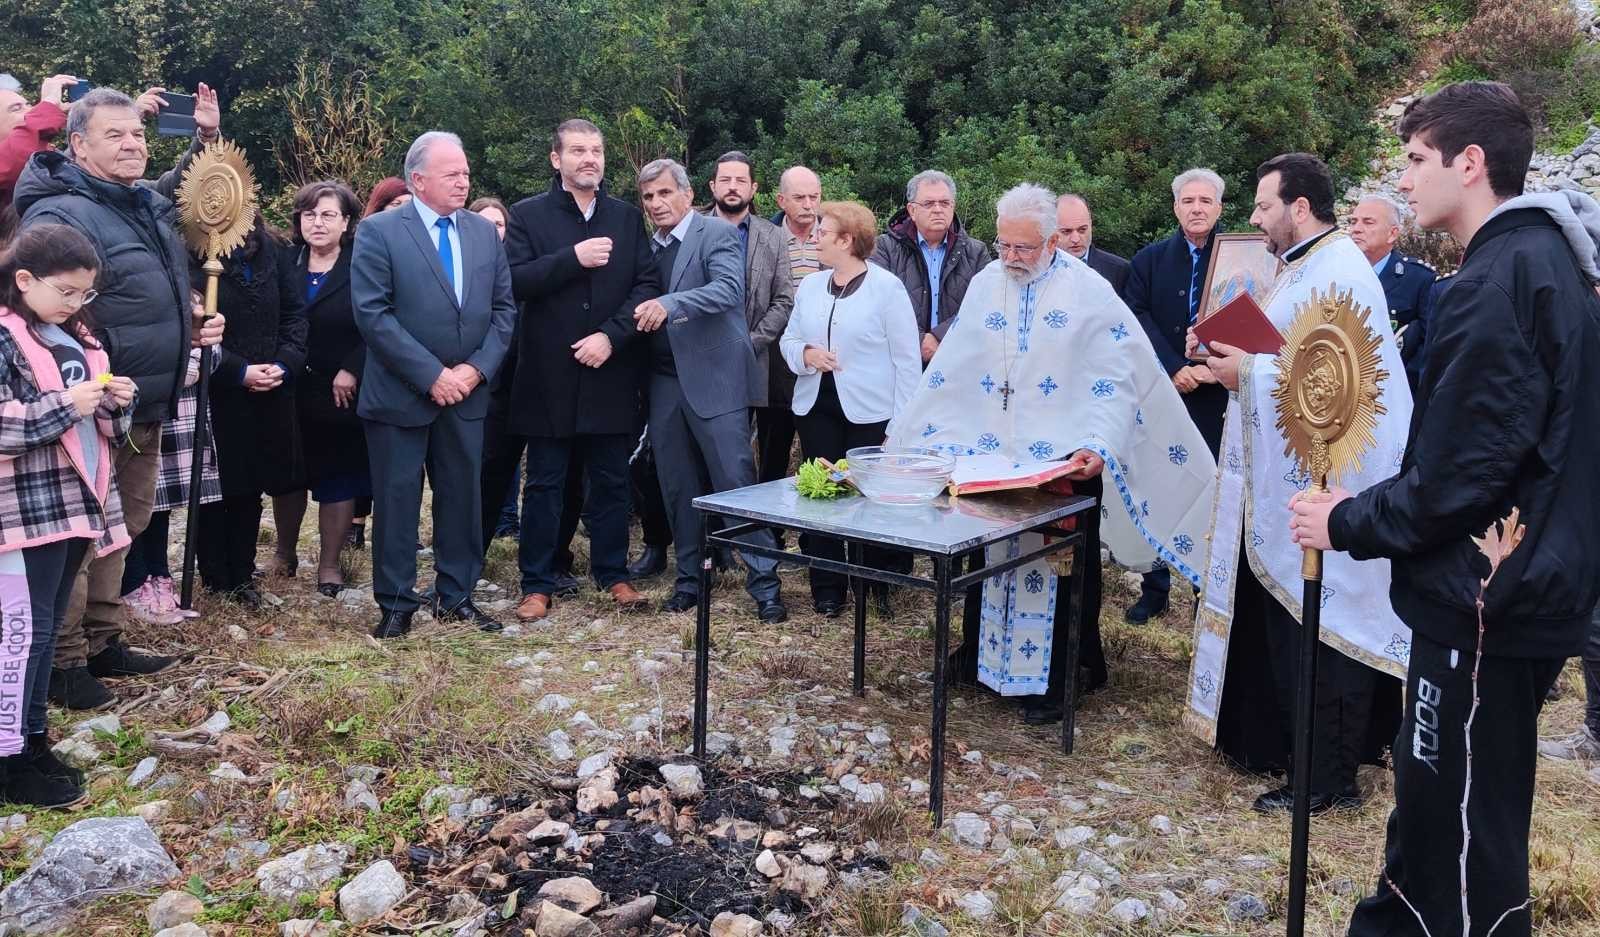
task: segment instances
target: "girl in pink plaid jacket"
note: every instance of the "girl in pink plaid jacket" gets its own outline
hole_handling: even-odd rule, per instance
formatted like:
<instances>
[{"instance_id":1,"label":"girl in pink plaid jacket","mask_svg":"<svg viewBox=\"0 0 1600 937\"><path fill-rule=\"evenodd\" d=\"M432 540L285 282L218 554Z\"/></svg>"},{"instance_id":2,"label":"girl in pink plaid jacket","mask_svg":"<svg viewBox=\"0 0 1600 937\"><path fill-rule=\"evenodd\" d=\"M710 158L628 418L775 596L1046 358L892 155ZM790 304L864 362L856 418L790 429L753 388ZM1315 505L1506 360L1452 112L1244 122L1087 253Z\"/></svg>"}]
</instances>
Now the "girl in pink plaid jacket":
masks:
<instances>
[{"instance_id":1,"label":"girl in pink plaid jacket","mask_svg":"<svg viewBox=\"0 0 1600 937\"><path fill-rule=\"evenodd\" d=\"M39 225L23 231L0 260L0 801L54 808L80 799L82 775L55 759L46 734L46 700L53 648L76 574L90 546L104 554L128 544L112 468L112 448L125 442L137 390L130 379L110 375L107 354L94 337L85 308L92 302L99 261L91 242L76 230L60 225Z\"/></svg>"}]
</instances>

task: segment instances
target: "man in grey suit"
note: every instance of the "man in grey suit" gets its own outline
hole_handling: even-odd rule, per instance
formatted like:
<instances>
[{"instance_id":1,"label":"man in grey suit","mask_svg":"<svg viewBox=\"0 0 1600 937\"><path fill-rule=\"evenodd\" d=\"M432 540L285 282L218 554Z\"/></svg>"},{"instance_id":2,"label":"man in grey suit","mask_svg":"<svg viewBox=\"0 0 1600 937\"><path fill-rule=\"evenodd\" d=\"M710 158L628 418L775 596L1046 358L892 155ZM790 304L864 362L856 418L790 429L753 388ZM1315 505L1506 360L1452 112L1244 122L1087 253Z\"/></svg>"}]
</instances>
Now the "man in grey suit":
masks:
<instances>
[{"instance_id":1,"label":"man in grey suit","mask_svg":"<svg viewBox=\"0 0 1600 937\"><path fill-rule=\"evenodd\" d=\"M435 130L418 137L408 150L403 171L413 200L398 210L373 215L357 231L350 273L354 317L368 349L357 413L365 423L374 492L373 593L383 613L374 636L388 639L406 634L417 606L415 551L425 464L433 492L435 580L433 615L443 621L469 621L485 631L500 631L501 624L471 603L471 591L483 567L479 478L488 385L504 359L513 329L515 311L509 267L494 224L465 210L471 175L459 137Z\"/></svg>"},{"instance_id":2,"label":"man in grey suit","mask_svg":"<svg viewBox=\"0 0 1600 937\"><path fill-rule=\"evenodd\" d=\"M697 606L703 520L691 501L705 492L701 479L707 479L713 492L753 485L756 472L750 442L748 407L761 396L760 374L745 319L744 253L737 228L691 211L692 189L686 170L672 159L659 159L644 166L637 175L642 204L655 233L652 241L665 295L641 303L634 312L637 330L649 335L650 400L649 433L675 545L678 572L673 595L663 606L667 611L684 611ZM773 558L746 555L747 586L763 622L774 623L787 619ZM771 533L764 530L745 538L754 545L775 546Z\"/></svg>"}]
</instances>

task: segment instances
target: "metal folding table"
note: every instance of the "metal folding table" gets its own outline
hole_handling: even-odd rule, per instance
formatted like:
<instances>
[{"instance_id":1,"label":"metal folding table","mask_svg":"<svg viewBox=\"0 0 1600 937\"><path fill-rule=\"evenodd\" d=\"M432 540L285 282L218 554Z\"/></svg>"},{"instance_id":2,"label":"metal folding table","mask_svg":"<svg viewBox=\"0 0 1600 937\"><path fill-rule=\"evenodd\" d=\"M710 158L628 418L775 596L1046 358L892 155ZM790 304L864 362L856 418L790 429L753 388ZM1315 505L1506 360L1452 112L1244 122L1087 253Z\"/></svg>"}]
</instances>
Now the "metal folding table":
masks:
<instances>
[{"instance_id":1,"label":"metal folding table","mask_svg":"<svg viewBox=\"0 0 1600 937\"><path fill-rule=\"evenodd\" d=\"M1099 559L1085 556L1082 526L1067 534L1053 528L1066 519L1098 508L1094 498L1024 490L954 498L943 494L927 505L882 505L859 495L833 500L808 499L797 494L793 477L696 498L692 505L705 515L697 617L693 739L695 756L705 758L708 709L711 574L714 548L727 548L850 576L854 587L854 694L865 695L866 593L861 580L930 589L935 595L930 772L930 807L935 827L942 823L947 685L951 599L987 578L1070 548L1073 552L1064 667L1065 681L1061 735L1063 752L1072 752L1075 715L1077 663L1086 570ZM765 528L779 528L845 541L847 560L841 561L751 545L738 538ZM863 550L871 546L931 557L932 578L872 568L862 562ZM1051 534L1040 547L988 564L983 547L1030 531ZM718 514L736 525L714 532ZM960 572L962 556L975 556L967 573Z\"/></svg>"}]
</instances>

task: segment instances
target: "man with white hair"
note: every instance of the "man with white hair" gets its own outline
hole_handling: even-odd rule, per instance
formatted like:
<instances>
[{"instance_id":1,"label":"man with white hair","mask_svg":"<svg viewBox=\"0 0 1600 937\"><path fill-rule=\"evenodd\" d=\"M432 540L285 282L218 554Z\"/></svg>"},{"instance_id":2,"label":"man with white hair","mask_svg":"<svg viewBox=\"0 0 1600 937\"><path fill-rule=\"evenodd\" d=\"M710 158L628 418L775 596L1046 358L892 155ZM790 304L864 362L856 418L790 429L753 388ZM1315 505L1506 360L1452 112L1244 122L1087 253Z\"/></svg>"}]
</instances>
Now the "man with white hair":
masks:
<instances>
[{"instance_id":1,"label":"man with white hair","mask_svg":"<svg viewBox=\"0 0 1600 937\"><path fill-rule=\"evenodd\" d=\"M1416 389L1421 367L1421 353L1424 343L1429 302L1437 276L1435 269L1413 257L1401 255L1396 246L1402 232L1402 220L1399 206L1388 197L1374 194L1362 197L1351 213L1347 233L1375 270L1388 302L1390 319L1412 389Z\"/></svg>"},{"instance_id":2,"label":"man with white hair","mask_svg":"<svg viewBox=\"0 0 1600 937\"><path fill-rule=\"evenodd\" d=\"M989 260L989 252L983 243L965 233L955 209L957 189L955 181L942 171L932 169L917 173L907 184L905 206L891 218L884 233L880 235L870 261L894 273L906 287L919 327L921 359L927 363L953 323L971 279Z\"/></svg>"},{"instance_id":3,"label":"man with white hair","mask_svg":"<svg viewBox=\"0 0 1600 937\"><path fill-rule=\"evenodd\" d=\"M1105 279L1058 247L1055 195L1027 182L1006 192L996 203L997 259L973 277L952 330L929 363L917 394L889 427L890 445L931 446L957 455L958 471L1067 460L1075 491L1093 496L1114 489L1113 502L1088 516L1090 577L1082 617L1088 689L1104 683L1107 677L1098 639L1098 530L1120 563L1146 568L1158 558L1197 582L1202 538L1209 521L1215 464L1134 316ZM1035 724L1059 718L1065 679L1059 659L1066 642L1054 640L1066 619L1067 599L1048 564L1040 561L991 579L984 587L980 615L969 615L964 644L955 663L957 674L975 669L979 681L1004 696L1024 698L1025 719ZM997 557L1027 549L1032 536L991 548Z\"/></svg>"},{"instance_id":4,"label":"man with white hair","mask_svg":"<svg viewBox=\"0 0 1600 937\"><path fill-rule=\"evenodd\" d=\"M353 314L368 350L357 413L363 420L369 448L374 490L373 593L382 613L375 638L404 637L418 606L416 552L424 463L432 489L435 571L433 614L439 620L468 622L485 631L500 631L501 624L473 604L470 597L483 565L480 483L484 419L489 403L489 383L504 362L516 317L510 269L495 226L478 214L464 210L470 189L470 168L458 136L432 130L416 138L405 157L404 178L413 199L399 209L374 215L357 232L350 272Z\"/></svg>"},{"instance_id":5,"label":"man with white hair","mask_svg":"<svg viewBox=\"0 0 1600 937\"><path fill-rule=\"evenodd\" d=\"M30 108L23 95L20 83L9 74L0 73L0 214L11 204L13 188L30 155L47 149L66 124L67 114L64 98L66 89L77 84L76 79L67 75L54 75L42 81L38 102ZM0 240L3 240L4 221L0 219Z\"/></svg>"},{"instance_id":6,"label":"man with white hair","mask_svg":"<svg viewBox=\"0 0 1600 937\"><path fill-rule=\"evenodd\" d=\"M1173 208L1180 229L1170 236L1140 249L1133 257L1123 296L1142 326L1213 458L1217 455L1228 392L1216 384L1206 368L1188 358L1184 348L1187 329L1196 319L1223 204L1225 185L1221 177L1210 169L1192 168L1172 180ZM1170 572L1160 564L1144 576L1140 599L1123 613L1126 621L1138 624L1162 614L1168 607Z\"/></svg>"}]
</instances>

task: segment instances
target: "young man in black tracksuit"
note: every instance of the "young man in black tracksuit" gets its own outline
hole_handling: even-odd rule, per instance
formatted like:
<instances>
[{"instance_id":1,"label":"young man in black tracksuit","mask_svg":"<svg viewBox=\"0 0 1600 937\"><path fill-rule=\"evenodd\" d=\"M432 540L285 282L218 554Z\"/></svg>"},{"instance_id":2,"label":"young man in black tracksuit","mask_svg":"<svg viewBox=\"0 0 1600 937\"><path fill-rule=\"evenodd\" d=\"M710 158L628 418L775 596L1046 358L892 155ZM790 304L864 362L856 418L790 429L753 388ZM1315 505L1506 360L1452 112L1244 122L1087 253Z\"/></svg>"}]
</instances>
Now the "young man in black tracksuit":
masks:
<instances>
[{"instance_id":1,"label":"young man in black tracksuit","mask_svg":"<svg viewBox=\"0 0 1600 937\"><path fill-rule=\"evenodd\" d=\"M1600 499L1591 474L1600 457L1600 301L1592 287L1600 280L1600 205L1578 193L1521 194L1533 144L1531 121L1513 92L1496 82L1454 84L1410 105L1399 125L1410 165L1400 183L1424 228L1447 230L1467 248L1461 268L1433 314L1428 357L1418 389L1407 449L1399 474L1352 497L1342 491L1318 501L1296 498L1292 525L1301 544L1391 560L1393 606L1413 632L1404 721L1394 747L1396 807L1389 821L1385 869L1376 891L1355 909L1348 933L1362 937L1425 934L1459 934L1522 937L1530 934L1528 852L1539 710L1566 658L1579 653L1600 592ZM1472 539L1517 508L1527 536L1498 568L1484 595L1482 638L1476 604L1490 565ZM1470 927L1462 927L1462 803L1468 780L1465 727L1474 699L1474 672L1479 705L1472 722L1465 901Z\"/></svg>"}]
</instances>

